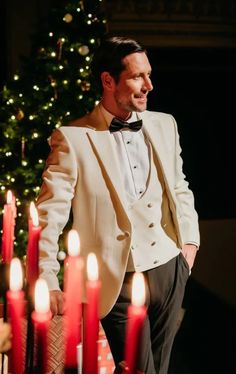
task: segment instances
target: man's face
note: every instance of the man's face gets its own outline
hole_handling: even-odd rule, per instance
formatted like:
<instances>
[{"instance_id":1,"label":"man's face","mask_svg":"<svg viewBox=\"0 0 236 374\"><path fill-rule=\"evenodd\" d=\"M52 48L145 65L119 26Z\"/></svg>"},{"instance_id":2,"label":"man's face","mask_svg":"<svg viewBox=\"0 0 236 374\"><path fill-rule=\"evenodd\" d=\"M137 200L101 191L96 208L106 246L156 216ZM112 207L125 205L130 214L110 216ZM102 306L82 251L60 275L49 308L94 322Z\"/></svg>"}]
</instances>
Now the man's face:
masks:
<instances>
[{"instance_id":1,"label":"man's face","mask_svg":"<svg viewBox=\"0 0 236 374\"><path fill-rule=\"evenodd\" d=\"M115 106L117 106L117 110L120 114L120 117L123 117L129 113L133 111L141 112L146 110L147 104L147 98L148 92L152 90L153 88L150 77L151 71L151 67L147 55L143 52L139 52L137 53L133 53L125 57L123 61L125 65L125 68L120 75L118 83L114 83L114 89L113 93L114 101Z\"/></svg>"}]
</instances>

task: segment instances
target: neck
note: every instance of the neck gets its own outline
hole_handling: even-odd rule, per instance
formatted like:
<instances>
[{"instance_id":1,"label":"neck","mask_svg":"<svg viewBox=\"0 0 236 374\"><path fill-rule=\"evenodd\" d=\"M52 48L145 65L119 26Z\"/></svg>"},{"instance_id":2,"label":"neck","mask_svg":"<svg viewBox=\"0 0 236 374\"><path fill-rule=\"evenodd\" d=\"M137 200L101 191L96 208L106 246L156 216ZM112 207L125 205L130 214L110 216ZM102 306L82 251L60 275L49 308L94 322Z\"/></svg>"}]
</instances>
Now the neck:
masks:
<instances>
[{"instance_id":1,"label":"neck","mask_svg":"<svg viewBox=\"0 0 236 374\"><path fill-rule=\"evenodd\" d=\"M124 121L126 121L131 117L132 113L132 112L123 111L116 107L112 105L110 105L109 101L102 98L101 102L104 108L110 113L114 116Z\"/></svg>"}]
</instances>

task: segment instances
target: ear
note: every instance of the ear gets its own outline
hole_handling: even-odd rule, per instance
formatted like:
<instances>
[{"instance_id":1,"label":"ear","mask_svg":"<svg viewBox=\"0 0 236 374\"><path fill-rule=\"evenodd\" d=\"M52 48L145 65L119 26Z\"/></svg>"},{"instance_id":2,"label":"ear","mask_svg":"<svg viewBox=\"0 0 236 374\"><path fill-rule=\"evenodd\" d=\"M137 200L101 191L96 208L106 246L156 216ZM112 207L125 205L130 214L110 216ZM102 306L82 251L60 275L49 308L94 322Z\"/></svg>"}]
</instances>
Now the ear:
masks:
<instances>
[{"instance_id":1,"label":"ear","mask_svg":"<svg viewBox=\"0 0 236 374\"><path fill-rule=\"evenodd\" d=\"M103 87L103 89L110 90L112 90L114 83L114 79L110 74L109 72L102 72L101 75L101 79Z\"/></svg>"}]
</instances>

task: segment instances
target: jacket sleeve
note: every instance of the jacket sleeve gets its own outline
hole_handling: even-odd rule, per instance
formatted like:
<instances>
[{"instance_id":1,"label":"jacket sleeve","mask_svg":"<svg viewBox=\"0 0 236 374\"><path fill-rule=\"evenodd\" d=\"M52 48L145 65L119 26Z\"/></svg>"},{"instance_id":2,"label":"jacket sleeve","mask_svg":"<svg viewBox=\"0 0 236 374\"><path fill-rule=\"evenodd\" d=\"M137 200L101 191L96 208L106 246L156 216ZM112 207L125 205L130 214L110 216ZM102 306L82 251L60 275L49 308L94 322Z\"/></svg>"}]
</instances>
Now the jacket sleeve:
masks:
<instances>
[{"instance_id":1,"label":"jacket sleeve","mask_svg":"<svg viewBox=\"0 0 236 374\"><path fill-rule=\"evenodd\" d=\"M183 161L181 155L182 150L180 144L178 131L177 126L175 119L171 116L174 123L175 133L175 177L174 194L176 202L176 207L178 224L182 241L182 245L188 243L195 244L198 248L200 244L199 226L198 221L198 215L195 209L194 202L194 196L192 192L189 187L189 184L186 180L185 174L183 172Z\"/></svg>"},{"instance_id":2,"label":"jacket sleeve","mask_svg":"<svg viewBox=\"0 0 236 374\"><path fill-rule=\"evenodd\" d=\"M71 207L71 201L73 198L74 190L77 180L77 167L74 152L68 140L63 134L62 130L55 130L49 140L51 151L46 162L46 166L42 176L43 182L39 196L37 200L37 206L39 214L39 220L42 230L39 245L39 260L40 276L46 280L50 290L59 289L59 284L57 276L60 266L57 260L58 246L58 239L63 229L68 221Z\"/></svg>"}]
</instances>

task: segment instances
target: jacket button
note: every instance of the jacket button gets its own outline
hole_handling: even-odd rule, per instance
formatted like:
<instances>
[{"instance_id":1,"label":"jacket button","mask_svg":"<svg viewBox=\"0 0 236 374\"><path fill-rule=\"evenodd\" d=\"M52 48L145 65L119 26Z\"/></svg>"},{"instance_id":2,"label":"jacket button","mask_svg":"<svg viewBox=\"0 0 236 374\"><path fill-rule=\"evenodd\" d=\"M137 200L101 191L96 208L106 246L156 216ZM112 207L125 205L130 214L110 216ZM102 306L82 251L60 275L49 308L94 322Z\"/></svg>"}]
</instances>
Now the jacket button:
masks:
<instances>
[{"instance_id":1,"label":"jacket button","mask_svg":"<svg viewBox=\"0 0 236 374\"><path fill-rule=\"evenodd\" d=\"M126 232L124 233L126 237L130 237L130 233L128 231L124 231Z\"/></svg>"}]
</instances>

